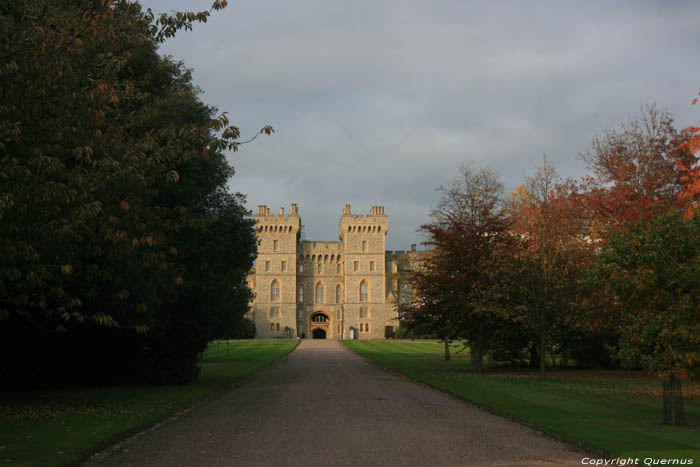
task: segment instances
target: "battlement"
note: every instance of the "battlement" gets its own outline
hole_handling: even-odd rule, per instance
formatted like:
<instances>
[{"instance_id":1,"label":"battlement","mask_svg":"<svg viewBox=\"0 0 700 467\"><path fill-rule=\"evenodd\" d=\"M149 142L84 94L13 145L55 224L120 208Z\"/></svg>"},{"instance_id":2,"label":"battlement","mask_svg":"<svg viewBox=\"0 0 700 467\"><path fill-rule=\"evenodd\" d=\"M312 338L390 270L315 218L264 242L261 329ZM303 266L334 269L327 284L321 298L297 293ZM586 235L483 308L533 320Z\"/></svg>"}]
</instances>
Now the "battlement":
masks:
<instances>
[{"instance_id":1,"label":"battlement","mask_svg":"<svg viewBox=\"0 0 700 467\"><path fill-rule=\"evenodd\" d=\"M278 215L270 214L270 209L264 205L259 205L257 214L253 216L256 223L256 230L259 234L266 233L288 233L297 234L301 226L301 222L296 205L291 203L290 214L285 216L284 209L281 207Z\"/></svg>"},{"instance_id":2,"label":"battlement","mask_svg":"<svg viewBox=\"0 0 700 467\"><path fill-rule=\"evenodd\" d=\"M352 215L351 210L350 204L346 204L343 210L341 218L341 222L350 222L349 219L352 219L352 222L363 223L376 223L378 219L376 218L388 218L384 213L384 206L371 206L370 211L368 215Z\"/></svg>"},{"instance_id":3,"label":"battlement","mask_svg":"<svg viewBox=\"0 0 700 467\"><path fill-rule=\"evenodd\" d=\"M288 215L285 215L284 207L279 207L279 214L277 215L270 213L270 209L265 205L258 205L258 212L253 217L256 219L265 218L265 221L272 221L276 220L281 221L290 220L288 219L293 218L298 219L299 217L297 206L294 202L290 206L290 211Z\"/></svg>"},{"instance_id":4,"label":"battlement","mask_svg":"<svg viewBox=\"0 0 700 467\"><path fill-rule=\"evenodd\" d=\"M322 252L322 253L329 252L336 252L341 250L341 243L337 241L301 241L301 249L302 253L307 254Z\"/></svg>"},{"instance_id":5,"label":"battlement","mask_svg":"<svg viewBox=\"0 0 700 467\"><path fill-rule=\"evenodd\" d=\"M411 250L410 251L402 250L387 250L386 252L386 256L392 258L394 258L407 255L408 254L414 254L418 253L416 248L416 244L412 244L411 246Z\"/></svg>"}]
</instances>

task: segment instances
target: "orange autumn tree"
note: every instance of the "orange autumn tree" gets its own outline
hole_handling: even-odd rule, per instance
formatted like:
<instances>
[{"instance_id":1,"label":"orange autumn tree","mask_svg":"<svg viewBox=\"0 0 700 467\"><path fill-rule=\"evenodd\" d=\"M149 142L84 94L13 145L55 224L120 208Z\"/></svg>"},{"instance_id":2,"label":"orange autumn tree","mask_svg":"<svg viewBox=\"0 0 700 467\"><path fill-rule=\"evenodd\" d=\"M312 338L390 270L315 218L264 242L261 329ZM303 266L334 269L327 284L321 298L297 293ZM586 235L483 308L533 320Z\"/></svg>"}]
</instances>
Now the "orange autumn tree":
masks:
<instances>
[{"instance_id":1,"label":"orange autumn tree","mask_svg":"<svg viewBox=\"0 0 700 467\"><path fill-rule=\"evenodd\" d=\"M592 233L598 239L607 240L611 234L625 228L625 224L651 219L664 212L684 210L689 202L681 194L684 190L689 167L695 168L696 160L688 145L688 131L680 132L673 126L674 120L671 114L652 105L642 109L639 115L615 128L607 127L594 137L591 146L581 157L591 171L591 175L582 181L585 195L582 199L587 207Z\"/></svg>"},{"instance_id":2,"label":"orange autumn tree","mask_svg":"<svg viewBox=\"0 0 700 467\"><path fill-rule=\"evenodd\" d=\"M564 327L577 326L576 318L579 314L572 311L576 305L581 273L592 257L590 239L586 234L586 225L583 207L579 200L573 183L561 181L555 169L545 158L544 162L535 175L527 178L525 183L513 196L511 213L518 246L512 250L512 276L509 294L517 320L530 329L537 338L540 377L546 376L546 352L553 333Z\"/></svg>"},{"instance_id":3,"label":"orange autumn tree","mask_svg":"<svg viewBox=\"0 0 700 467\"><path fill-rule=\"evenodd\" d=\"M692 165L679 161L679 166L683 173L682 179L685 183L680 198L687 202L686 217L690 217L700 204L700 169L697 163L697 158L691 159ZM687 138L679 144L680 149L689 152L694 155L700 150L700 126L691 125L682 130L683 135ZM695 97L692 102L693 105L697 104L700 100Z\"/></svg>"}]
</instances>

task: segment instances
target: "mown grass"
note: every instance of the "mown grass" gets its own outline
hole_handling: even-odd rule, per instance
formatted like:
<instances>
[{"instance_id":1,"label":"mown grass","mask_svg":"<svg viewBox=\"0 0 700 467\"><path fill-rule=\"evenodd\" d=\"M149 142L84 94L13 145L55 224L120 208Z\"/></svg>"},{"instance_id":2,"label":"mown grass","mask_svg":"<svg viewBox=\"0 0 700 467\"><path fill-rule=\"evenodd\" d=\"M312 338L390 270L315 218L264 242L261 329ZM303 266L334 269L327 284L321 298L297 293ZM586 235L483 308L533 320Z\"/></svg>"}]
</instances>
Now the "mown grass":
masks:
<instances>
[{"instance_id":1,"label":"mown grass","mask_svg":"<svg viewBox=\"0 0 700 467\"><path fill-rule=\"evenodd\" d=\"M298 340L247 340L211 343L201 360L202 373L198 381L184 385L158 386L86 387L55 390L44 390L0 393L0 465L52 466L71 465L84 459L91 453L127 435L187 408L200 399L222 392L294 349Z\"/></svg>"},{"instance_id":2,"label":"mown grass","mask_svg":"<svg viewBox=\"0 0 700 467\"><path fill-rule=\"evenodd\" d=\"M443 346L433 343L344 341L348 348L386 367L498 413L530 425L587 449L616 456L639 458L665 458L694 459L694 464L700 462L700 386L685 384L685 407L688 427L671 427L662 424L662 405L659 382L638 372L625 371L553 370L547 379L541 380L533 371L493 369L479 375L469 369L468 352L457 354L451 361L443 362Z\"/></svg>"}]
</instances>

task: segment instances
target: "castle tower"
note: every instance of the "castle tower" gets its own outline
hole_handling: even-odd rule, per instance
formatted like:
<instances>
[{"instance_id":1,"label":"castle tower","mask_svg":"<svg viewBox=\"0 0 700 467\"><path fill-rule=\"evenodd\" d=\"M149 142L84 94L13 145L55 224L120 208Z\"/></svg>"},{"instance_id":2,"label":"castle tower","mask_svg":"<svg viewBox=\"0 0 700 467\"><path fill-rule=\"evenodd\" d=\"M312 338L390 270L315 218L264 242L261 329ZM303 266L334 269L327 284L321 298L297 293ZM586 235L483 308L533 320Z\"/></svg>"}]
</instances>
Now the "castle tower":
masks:
<instances>
[{"instance_id":1,"label":"castle tower","mask_svg":"<svg viewBox=\"0 0 700 467\"><path fill-rule=\"evenodd\" d=\"M256 292L254 313L257 337L264 338L286 337L293 338L297 336L296 299L297 266L296 255L300 232L301 222L296 205L292 204L288 216L284 212L284 208L280 208L278 215L272 214L267 206L263 205L258 206L258 212L254 215L255 227L258 243L258 252L255 268L255 284Z\"/></svg>"},{"instance_id":2,"label":"castle tower","mask_svg":"<svg viewBox=\"0 0 700 467\"><path fill-rule=\"evenodd\" d=\"M369 215L352 215L349 203L344 208L339 225L339 233L343 248L345 275L344 325L347 333L344 338L376 339L384 337L384 328L394 317L393 307L386 305L385 282L385 252L388 218L384 213L384 206L372 206Z\"/></svg>"}]
</instances>

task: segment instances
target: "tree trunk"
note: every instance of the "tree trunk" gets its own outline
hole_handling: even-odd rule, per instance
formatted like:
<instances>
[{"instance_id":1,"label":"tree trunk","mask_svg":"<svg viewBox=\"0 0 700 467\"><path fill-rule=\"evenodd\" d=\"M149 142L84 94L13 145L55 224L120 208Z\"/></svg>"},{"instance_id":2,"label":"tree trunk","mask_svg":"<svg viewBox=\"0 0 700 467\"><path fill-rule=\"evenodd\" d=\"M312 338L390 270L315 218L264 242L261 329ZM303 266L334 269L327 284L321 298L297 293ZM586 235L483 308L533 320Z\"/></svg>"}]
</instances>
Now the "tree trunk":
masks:
<instances>
[{"instance_id":1,"label":"tree trunk","mask_svg":"<svg viewBox=\"0 0 700 467\"><path fill-rule=\"evenodd\" d=\"M676 378L672 373L669 379L663 381L663 401L664 423L674 425L686 425L682 395L681 380Z\"/></svg>"},{"instance_id":2,"label":"tree trunk","mask_svg":"<svg viewBox=\"0 0 700 467\"><path fill-rule=\"evenodd\" d=\"M529 358L529 367L536 368L538 364L538 353L537 349L538 347L536 343L532 343L529 350L530 357Z\"/></svg>"},{"instance_id":3,"label":"tree trunk","mask_svg":"<svg viewBox=\"0 0 700 467\"><path fill-rule=\"evenodd\" d=\"M540 329L539 357L539 378L546 378L546 332L544 329Z\"/></svg>"},{"instance_id":4,"label":"tree trunk","mask_svg":"<svg viewBox=\"0 0 700 467\"><path fill-rule=\"evenodd\" d=\"M444 356L444 360L446 361L450 360L449 340L446 336L443 340L444 344L444 352L445 352Z\"/></svg>"},{"instance_id":5,"label":"tree trunk","mask_svg":"<svg viewBox=\"0 0 700 467\"><path fill-rule=\"evenodd\" d=\"M474 369L479 373L483 372L483 359L484 351L483 353L484 346L483 327L480 327L477 334L476 339L470 340L470 345L471 363Z\"/></svg>"}]
</instances>

